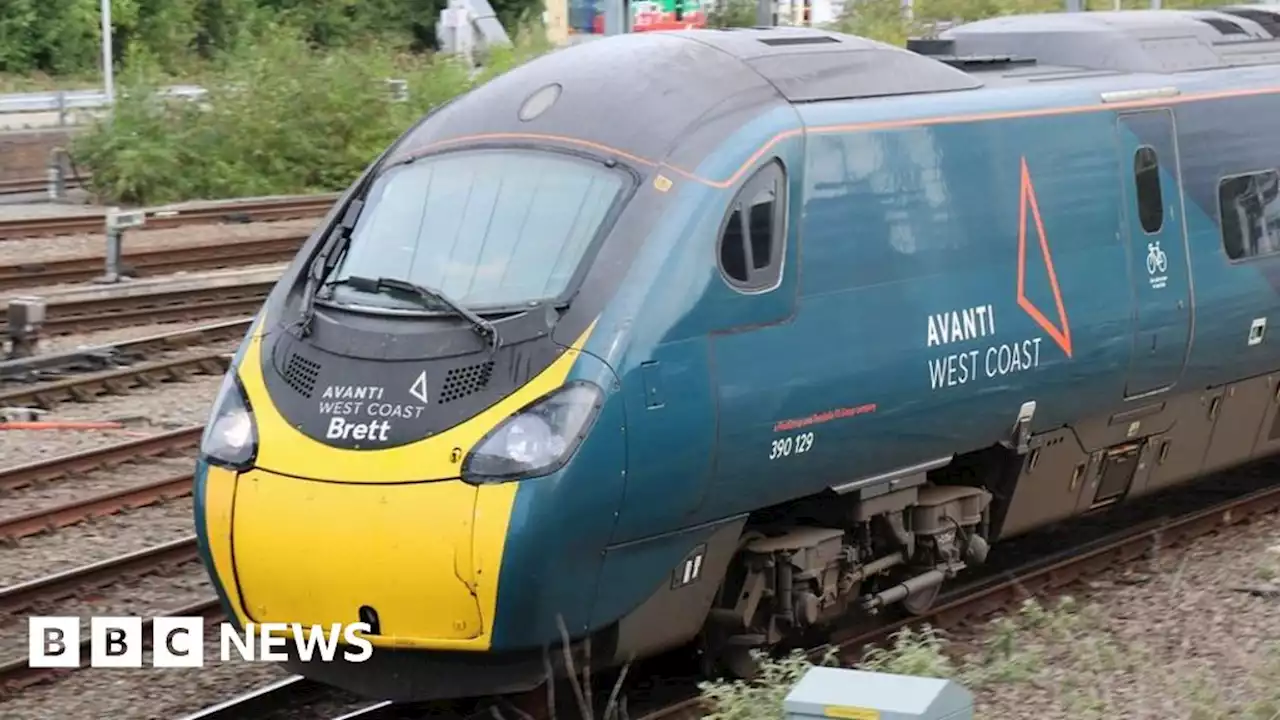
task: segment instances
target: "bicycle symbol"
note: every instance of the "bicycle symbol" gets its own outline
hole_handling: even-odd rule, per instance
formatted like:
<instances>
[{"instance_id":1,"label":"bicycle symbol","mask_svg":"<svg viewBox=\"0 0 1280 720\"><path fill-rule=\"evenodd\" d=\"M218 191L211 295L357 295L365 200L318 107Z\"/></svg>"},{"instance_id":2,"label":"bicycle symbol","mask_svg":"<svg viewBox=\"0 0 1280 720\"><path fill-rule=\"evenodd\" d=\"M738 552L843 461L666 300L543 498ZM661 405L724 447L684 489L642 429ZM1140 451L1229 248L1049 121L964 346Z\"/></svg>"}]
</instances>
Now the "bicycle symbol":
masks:
<instances>
[{"instance_id":1,"label":"bicycle symbol","mask_svg":"<svg viewBox=\"0 0 1280 720\"><path fill-rule=\"evenodd\" d=\"M1147 271L1150 275L1154 275L1158 272L1163 274L1167 269L1167 254L1161 249L1159 241L1148 244L1148 254L1146 260Z\"/></svg>"}]
</instances>

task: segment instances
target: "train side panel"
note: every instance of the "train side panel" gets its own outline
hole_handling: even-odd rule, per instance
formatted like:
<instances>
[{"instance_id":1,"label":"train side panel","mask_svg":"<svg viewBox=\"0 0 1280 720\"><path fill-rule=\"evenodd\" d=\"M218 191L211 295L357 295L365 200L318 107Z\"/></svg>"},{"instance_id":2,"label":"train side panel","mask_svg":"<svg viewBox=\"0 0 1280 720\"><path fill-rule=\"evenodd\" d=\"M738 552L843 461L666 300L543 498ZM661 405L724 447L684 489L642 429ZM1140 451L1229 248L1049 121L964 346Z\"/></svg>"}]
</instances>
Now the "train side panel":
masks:
<instances>
[{"instance_id":1,"label":"train side panel","mask_svg":"<svg viewBox=\"0 0 1280 720\"><path fill-rule=\"evenodd\" d=\"M1249 346L1247 337L1255 319L1265 319L1268 330L1280 322L1280 246L1232 259L1224 246L1221 199L1227 199L1227 211L1241 194L1234 187L1222 188L1223 180L1280 168L1280 126L1270 120L1280 109L1280 93L1184 104L1175 108L1183 166L1189 241L1195 273L1197 313L1196 338L1188 363L1188 377L1207 385L1255 375L1280 368L1280 344L1271 341ZM1269 204L1273 219L1280 214L1280 208L1274 200ZM1227 235L1241 237L1229 227ZM1273 225L1271 235L1280 240Z\"/></svg>"},{"instance_id":2,"label":"train side panel","mask_svg":"<svg viewBox=\"0 0 1280 720\"><path fill-rule=\"evenodd\" d=\"M1124 249L1117 239L1119 178L1112 127L1105 115L1044 117L873 130L825 131L822 116L836 115L834 107L801 108L809 128L801 247L799 311L791 322L716 338L721 406L719 459L712 503L723 512L765 505L993 443L1008 433L1024 401L1038 401L1037 424L1063 424L1120 398L1128 356L1131 293Z\"/></svg>"}]
</instances>

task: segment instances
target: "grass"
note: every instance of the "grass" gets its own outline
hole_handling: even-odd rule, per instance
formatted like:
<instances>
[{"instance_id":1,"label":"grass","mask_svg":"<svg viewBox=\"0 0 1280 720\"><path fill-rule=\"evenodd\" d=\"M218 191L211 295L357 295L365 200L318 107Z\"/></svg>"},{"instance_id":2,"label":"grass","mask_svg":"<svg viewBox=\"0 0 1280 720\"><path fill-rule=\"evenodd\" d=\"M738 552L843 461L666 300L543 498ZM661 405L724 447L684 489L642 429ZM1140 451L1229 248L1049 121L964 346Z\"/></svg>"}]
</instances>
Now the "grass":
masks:
<instances>
[{"instance_id":1,"label":"grass","mask_svg":"<svg viewBox=\"0 0 1280 720\"><path fill-rule=\"evenodd\" d=\"M8 73L0 73L0 94L11 93L39 92L61 90L102 89L103 82L99 74L54 75L38 72L27 75Z\"/></svg>"}]
</instances>

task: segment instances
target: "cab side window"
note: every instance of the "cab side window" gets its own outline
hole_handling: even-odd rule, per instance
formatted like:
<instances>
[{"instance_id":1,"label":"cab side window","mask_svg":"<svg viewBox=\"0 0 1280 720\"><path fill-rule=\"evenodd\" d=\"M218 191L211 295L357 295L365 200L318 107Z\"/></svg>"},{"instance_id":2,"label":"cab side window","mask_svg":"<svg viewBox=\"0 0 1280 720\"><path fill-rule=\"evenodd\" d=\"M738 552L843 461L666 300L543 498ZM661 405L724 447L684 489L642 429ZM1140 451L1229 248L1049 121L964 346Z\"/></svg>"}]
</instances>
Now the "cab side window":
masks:
<instances>
[{"instance_id":1,"label":"cab side window","mask_svg":"<svg viewBox=\"0 0 1280 720\"><path fill-rule=\"evenodd\" d=\"M775 161L759 169L741 188L730 207L720 233L718 253L721 273L731 286L743 292L754 292L772 289L780 282L785 249L786 229L786 199L785 172L779 162Z\"/></svg>"}]
</instances>

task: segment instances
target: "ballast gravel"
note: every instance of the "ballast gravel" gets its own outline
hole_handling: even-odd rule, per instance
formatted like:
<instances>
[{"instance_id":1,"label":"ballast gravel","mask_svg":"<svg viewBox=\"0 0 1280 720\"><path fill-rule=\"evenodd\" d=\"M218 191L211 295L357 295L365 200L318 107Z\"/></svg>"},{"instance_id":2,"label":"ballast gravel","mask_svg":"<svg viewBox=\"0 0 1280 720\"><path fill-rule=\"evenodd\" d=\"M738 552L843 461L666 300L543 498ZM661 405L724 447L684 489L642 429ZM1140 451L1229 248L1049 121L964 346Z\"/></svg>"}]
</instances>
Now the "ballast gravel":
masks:
<instances>
[{"instance_id":1,"label":"ballast gravel","mask_svg":"<svg viewBox=\"0 0 1280 720\"><path fill-rule=\"evenodd\" d=\"M164 480L191 474L195 464L194 454L180 457L160 457L148 458L85 474L75 474L50 481L8 491L0 491L0 519L53 508L67 503Z\"/></svg>"},{"instance_id":2,"label":"ballast gravel","mask_svg":"<svg viewBox=\"0 0 1280 720\"><path fill-rule=\"evenodd\" d=\"M86 521L54 531L26 537L0 549L0 588L105 560L190 536L194 531L192 501L186 497Z\"/></svg>"},{"instance_id":3,"label":"ballast gravel","mask_svg":"<svg viewBox=\"0 0 1280 720\"><path fill-rule=\"evenodd\" d=\"M1136 720L1214 719L1271 720L1280 716L1280 580L1280 515L1273 513L1180 547L1153 552L1150 558L1124 566L1072 591L1078 599L1072 611L1057 610L1053 600L1042 601L1048 614L1003 639L1016 677L982 686L976 692L976 717L1006 720L1041 720L1045 718L1126 718ZM991 639L1001 631L989 628L982 633L956 635L968 644Z\"/></svg>"},{"instance_id":4,"label":"ballast gravel","mask_svg":"<svg viewBox=\"0 0 1280 720\"><path fill-rule=\"evenodd\" d=\"M0 469L96 448L205 422L221 378L200 376L90 403L65 403L41 418L47 420L85 420L120 419L126 427L121 430L0 430ZM0 586L21 582L191 535L193 531L191 499L181 498L27 537L0 549ZM113 469L60 479L34 487L15 489L0 495L0 516L7 517L81 496L83 491L101 492L190 472L193 464L188 456L123 464Z\"/></svg>"},{"instance_id":5,"label":"ballast gravel","mask_svg":"<svg viewBox=\"0 0 1280 720\"><path fill-rule=\"evenodd\" d=\"M268 663L252 663L237 659L224 664L218 661L219 635L211 628L205 635L206 666L201 668L150 668L151 652L143 651L143 668L86 668L50 683L29 687L14 697L0 701L0 719L12 720L169 720L189 714L209 705L287 677L281 667ZM211 648L213 657L207 657Z\"/></svg>"},{"instance_id":6,"label":"ballast gravel","mask_svg":"<svg viewBox=\"0 0 1280 720\"><path fill-rule=\"evenodd\" d=\"M165 382L153 388L137 389L121 396L105 396L92 403L65 403L39 416L41 421L74 420L116 420L124 425L124 429L90 430L0 430L0 470L36 461L87 450L205 422L218 388L222 381L221 376L193 376L185 381Z\"/></svg>"},{"instance_id":7,"label":"ballast gravel","mask_svg":"<svg viewBox=\"0 0 1280 720\"><path fill-rule=\"evenodd\" d=\"M168 572L142 575L87 591L81 595L50 601L44 601L11 615L0 614L0 662L25 654L27 650L27 615L53 616L75 616L82 619L82 637L87 635L89 627L88 617L97 616L150 616L186 607L214 596L214 591L205 570L197 561L171 568Z\"/></svg>"}]
</instances>

